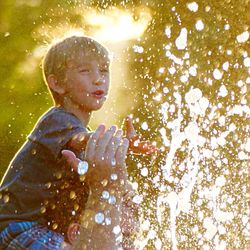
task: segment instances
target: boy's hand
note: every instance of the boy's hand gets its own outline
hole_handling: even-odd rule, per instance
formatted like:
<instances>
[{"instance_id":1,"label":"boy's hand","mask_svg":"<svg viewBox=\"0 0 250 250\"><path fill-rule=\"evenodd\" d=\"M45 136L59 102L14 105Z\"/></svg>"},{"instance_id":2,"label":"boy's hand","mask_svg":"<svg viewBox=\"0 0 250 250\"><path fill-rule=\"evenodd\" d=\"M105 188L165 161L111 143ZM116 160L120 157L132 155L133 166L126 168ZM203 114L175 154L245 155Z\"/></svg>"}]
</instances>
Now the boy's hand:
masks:
<instances>
[{"instance_id":1,"label":"boy's hand","mask_svg":"<svg viewBox=\"0 0 250 250\"><path fill-rule=\"evenodd\" d=\"M141 139L141 135L137 134L135 130L133 125L132 118L128 116L127 116L125 120L126 136L130 143L129 146L129 152L135 153L144 154L150 155L158 152L159 150L156 146L152 145L150 141L145 141Z\"/></svg>"},{"instance_id":2,"label":"boy's hand","mask_svg":"<svg viewBox=\"0 0 250 250\"><path fill-rule=\"evenodd\" d=\"M89 167L86 173L86 179L92 191L98 192L102 192L101 188L103 188L104 182L111 183L109 187L117 190L116 194L121 195L126 192L127 173L125 161L129 144L127 138L122 139L122 130L117 130L116 126L112 126L112 127L105 131L105 125L100 125L92 135L87 142L84 160L88 162ZM66 159L69 164L75 172L78 172L78 165L80 161L71 150L63 150L62 154ZM119 181L110 181L111 177L111 174L116 174ZM124 185L120 185L120 181L124 181Z\"/></svg>"}]
</instances>

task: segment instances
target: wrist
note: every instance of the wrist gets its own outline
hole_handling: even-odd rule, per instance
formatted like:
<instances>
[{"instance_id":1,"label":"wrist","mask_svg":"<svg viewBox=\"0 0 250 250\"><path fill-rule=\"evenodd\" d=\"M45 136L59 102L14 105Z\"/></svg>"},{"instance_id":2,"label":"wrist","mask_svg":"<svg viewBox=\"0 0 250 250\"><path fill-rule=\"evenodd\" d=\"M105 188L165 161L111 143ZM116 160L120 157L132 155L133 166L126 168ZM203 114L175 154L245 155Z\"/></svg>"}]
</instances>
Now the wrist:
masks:
<instances>
[{"instance_id":1,"label":"wrist","mask_svg":"<svg viewBox=\"0 0 250 250\"><path fill-rule=\"evenodd\" d=\"M125 193L122 193L118 191L110 186L104 186L106 187L101 186L103 187L97 189L95 188L90 190L89 200L91 200L93 204L94 203L103 203L107 205L105 206L110 206L114 205L118 206L121 204L123 195Z\"/></svg>"}]
</instances>

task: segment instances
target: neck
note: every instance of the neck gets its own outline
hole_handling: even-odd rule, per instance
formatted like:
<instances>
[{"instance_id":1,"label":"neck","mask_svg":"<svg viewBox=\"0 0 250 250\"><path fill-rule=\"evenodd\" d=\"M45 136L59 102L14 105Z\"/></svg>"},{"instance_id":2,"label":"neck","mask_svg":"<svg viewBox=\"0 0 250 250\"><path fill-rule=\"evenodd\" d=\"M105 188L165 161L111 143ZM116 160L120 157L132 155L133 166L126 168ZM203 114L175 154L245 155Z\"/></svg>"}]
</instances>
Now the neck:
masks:
<instances>
[{"instance_id":1,"label":"neck","mask_svg":"<svg viewBox=\"0 0 250 250\"><path fill-rule=\"evenodd\" d=\"M68 112L72 113L73 114L80 120L84 127L87 127L91 117L92 112L90 111L86 111L83 107L79 107L79 105L76 105L73 103L68 99L64 100L63 104L57 105L60 107L61 107Z\"/></svg>"}]
</instances>

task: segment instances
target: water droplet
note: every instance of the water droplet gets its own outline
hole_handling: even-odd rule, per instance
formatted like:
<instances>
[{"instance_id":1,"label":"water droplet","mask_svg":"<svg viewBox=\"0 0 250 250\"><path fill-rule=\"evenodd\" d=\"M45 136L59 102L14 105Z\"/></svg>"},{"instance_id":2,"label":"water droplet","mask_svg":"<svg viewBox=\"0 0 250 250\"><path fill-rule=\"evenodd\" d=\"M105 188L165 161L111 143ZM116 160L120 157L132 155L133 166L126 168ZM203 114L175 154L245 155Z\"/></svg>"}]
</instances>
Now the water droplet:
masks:
<instances>
[{"instance_id":1,"label":"water droplet","mask_svg":"<svg viewBox=\"0 0 250 250\"><path fill-rule=\"evenodd\" d=\"M101 181L101 183L103 186L104 187L108 184L108 180L107 179L103 179L105 180Z\"/></svg>"},{"instance_id":2,"label":"water droplet","mask_svg":"<svg viewBox=\"0 0 250 250\"><path fill-rule=\"evenodd\" d=\"M70 122L68 122L67 127L68 129L72 129L73 128L73 124Z\"/></svg>"},{"instance_id":3,"label":"water droplet","mask_svg":"<svg viewBox=\"0 0 250 250\"><path fill-rule=\"evenodd\" d=\"M36 149L32 149L31 153L33 154L31 155L35 155L36 153Z\"/></svg>"},{"instance_id":4,"label":"water droplet","mask_svg":"<svg viewBox=\"0 0 250 250\"><path fill-rule=\"evenodd\" d=\"M116 166L116 160L114 159L112 159L111 164L113 167Z\"/></svg>"},{"instance_id":5,"label":"water droplet","mask_svg":"<svg viewBox=\"0 0 250 250\"><path fill-rule=\"evenodd\" d=\"M148 129L148 125L147 122L143 122L141 126L141 127L143 130L147 130Z\"/></svg>"},{"instance_id":6,"label":"water droplet","mask_svg":"<svg viewBox=\"0 0 250 250\"><path fill-rule=\"evenodd\" d=\"M76 212L79 208L79 206L76 202L74 205L74 209Z\"/></svg>"},{"instance_id":7,"label":"water droplet","mask_svg":"<svg viewBox=\"0 0 250 250\"><path fill-rule=\"evenodd\" d=\"M107 225L111 225L112 221L110 217L106 217L105 220L105 224Z\"/></svg>"},{"instance_id":8,"label":"water droplet","mask_svg":"<svg viewBox=\"0 0 250 250\"><path fill-rule=\"evenodd\" d=\"M236 38L238 42L238 43L242 43L246 42L249 38L249 36L250 36L248 31L246 31L242 33L237 36Z\"/></svg>"},{"instance_id":9,"label":"water droplet","mask_svg":"<svg viewBox=\"0 0 250 250\"><path fill-rule=\"evenodd\" d=\"M213 76L216 80L220 80L222 78L223 74L219 69L215 69L213 72Z\"/></svg>"},{"instance_id":10,"label":"water droplet","mask_svg":"<svg viewBox=\"0 0 250 250\"><path fill-rule=\"evenodd\" d=\"M8 203L10 198L9 195L6 194L6 196L5 194L3 198L4 202L4 203Z\"/></svg>"},{"instance_id":11,"label":"water droplet","mask_svg":"<svg viewBox=\"0 0 250 250\"><path fill-rule=\"evenodd\" d=\"M119 225L115 226L113 229L113 233L117 235L118 234L121 232L121 229Z\"/></svg>"},{"instance_id":12,"label":"water droplet","mask_svg":"<svg viewBox=\"0 0 250 250\"><path fill-rule=\"evenodd\" d=\"M112 205L114 205L116 203L116 199L115 196L111 195L108 200L108 203Z\"/></svg>"},{"instance_id":13,"label":"water droplet","mask_svg":"<svg viewBox=\"0 0 250 250\"><path fill-rule=\"evenodd\" d=\"M188 33L186 28L182 28L180 33L175 42L176 46L178 50L184 50L186 48L187 44L187 35Z\"/></svg>"},{"instance_id":14,"label":"water droplet","mask_svg":"<svg viewBox=\"0 0 250 250\"><path fill-rule=\"evenodd\" d=\"M244 66L246 67L250 67L250 57L246 57L244 60Z\"/></svg>"},{"instance_id":15,"label":"water droplet","mask_svg":"<svg viewBox=\"0 0 250 250\"><path fill-rule=\"evenodd\" d=\"M42 206L44 207L41 207L40 211L42 214L46 212L46 207Z\"/></svg>"},{"instance_id":16,"label":"water droplet","mask_svg":"<svg viewBox=\"0 0 250 250\"><path fill-rule=\"evenodd\" d=\"M228 92L225 86L226 85L221 85L221 87L220 87L218 95L224 97L228 95Z\"/></svg>"},{"instance_id":17,"label":"water droplet","mask_svg":"<svg viewBox=\"0 0 250 250\"><path fill-rule=\"evenodd\" d=\"M188 3L187 6L188 9L193 12L197 12L198 11L198 7L199 7L197 3L195 2L190 2L192 3Z\"/></svg>"},{"instance_id":18,"label":"water droplet","mask_svg":"<svg viewBox=\"0 0 250 250\"><path fill-rule=\"evenodd\" d=\"M56 177L57 179L61 179L62 177L62 173L63 172L60 171L56 172Z\"/></svg>"},{"instance_id":19,"label":"water droplet","mask_svg":"<svg viewBox=\"0 0 250 250\"><path fill-rule=\"evenodd\" d=\"M203 30L204 28L204 24L202 20L197 20L196 24L195 25L196 29L199 31Z\"/></svg>"},{"instance_id":20,"label":"water droplet","mask_svg":"<svg viewBox=\"0 0 250 250\"><path fill-rule=\"evenodd\" d=\"M83 175L85 175L87 173L88 169L88 162L86 161L80 161L77 167L77 171L80 176Z\"/></svg>"},{"instance_id":21,"label":"water droplet","mask_svg":"<svg viewBox=\"0 0 250 250\"><path fill-rule=\"evenodd\" d=\"M227 61L228 62L224 62L222 66L223 70L226 71L228 70L229 66L229 62Z\"/></svg>"},{"instance_id":22,"label":"water droplet","mask_svg":"<svg viewBox=\"0 0 250 250\"><path fill-rule=\"evenodd\" d=\"M101 212L100 212L96 214L95 217L95 222L98 224L102 224L104 220L104 214Z\"/></svg>"},{"instance_id":23,"label":"water droplet","mask_svg":"<svg viewBox=\"0 0 250 250\"><path fill-rule=\"evenodd\" d=\"M137 53L143 53L144 49L143 47L136 45L134 45L133 48L134 52Z\"/></svg>"},{"instance_id":24,"label":"water droplet","mask_svg":"<svg viewBox=\"0 0 250 250\"><path fill-rule=\"evenodd\" d=\"M165 94L169 92L169 89L166 87L163 88L163 93L165 93Z\"/></svg>"},{"instance_id":25,"label":"water droplet","mask_svg":"<svg viewBox=\"0 0 250 250\"><path fill-rule=\"evenodd\" d=\"M70 194L70 199L75 199L76 197L76 193L73 191L71 191Z\"/></svg>"},{"instance_id":26,"label":"water droplet","mask_svg":"<svg viewBox=\"0 0 250 250\"><path fill-rule=\"evenodd\" d=\"M169 38L171 37L171 27L170 26L166 26L165 31L166 36Z\"/></svg>"},{"instance_id":27,"label":"water droplet","mask_svg":"<svg viewBox=\"0 0 250 250\"><path fill-rule=\"evenodd\" d=\"M109 192L104 190L102 193L102 198L105 199L109 199L110 195L109 196Z\"/></svg>"},{"instance_id":28,"label":"water droplet","mask_svg":"<svg viewBox=\"0 0 250 250\"><path fill-rule=\"evenodd\" d=\"M135 204L140 204L143 200L142 196L138 195L135 195L132 200L132 202L137 203Z\"/></svg>"},{"instance_id":29,"label":"water droplet","mask_svg":"<svg viewBox=\"0 0 250 250\"><path fill-rule=\"evenodd\" d=\"M145 177L148 175L148 170L145 166L142 170L141 168L141 175Z\"/></svg>"},{"instance_id":30,"label":"water droplet","mask_svg":"<svg viewBox=\"0 0 250 250\"><path fill-rule=\"evenodd\" d=\"M165 72L165 68L164 67L160 67L159 69L159 73L161 73L161 74Z\"/></svg>"},{"instance_id":31,"label":"water droplet","mask_svg":"<svg viewBox=\"0 0 250 250\"><path fill-rule=\"evenodd\" d=\"M86 175L80 175L79 178L80 182L84 182L86 177Z\"/></svg>"},{"instance_id":32,"label":"water droplet","mask_svg":"<svg viewBox=\"0 0 250 250\"><path fill-rule=\"evenodd\" d=\"M111 180L112 180L114 181L118 179L118 175L116 174L111 174Z\"/></svg>"},{"instance_id":33,"label":"water droplet","mask_svg":"<svg viewBox=\"0 0 250 250\"><path fill-rule=\"evenodd\" d=\"M48 189L51 187L51 182L47 182L49 183L45 184Z\"/></svg>"},{"instance_id":34,"label":"water droplet","mask_svg":"<svg viewBox=\"0 0 250 250\"><path fill-rule=\"evenodd\" d=\"M55 230L58 228L58 224L56 223L55 222L52 226L52 229Z\"/></svg>"}]
</instances>

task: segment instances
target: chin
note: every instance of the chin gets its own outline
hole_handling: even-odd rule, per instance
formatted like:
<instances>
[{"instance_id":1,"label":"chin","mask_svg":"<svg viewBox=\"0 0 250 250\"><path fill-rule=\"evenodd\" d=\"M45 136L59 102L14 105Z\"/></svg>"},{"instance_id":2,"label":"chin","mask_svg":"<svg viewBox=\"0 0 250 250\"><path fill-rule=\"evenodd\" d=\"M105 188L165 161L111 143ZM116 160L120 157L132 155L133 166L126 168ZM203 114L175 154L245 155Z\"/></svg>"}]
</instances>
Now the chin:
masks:
<instances>
[{"instance_id":1,"label":"chin","mask_svg":"<svg viewBox=\"0 0 250 250\"><path fill-rule=\"evenodd\" d=\"M96 104L89 105L83 104L79 105L80 108L88 112L96 111L100 110L103 106L104 103L94 103Z\"/></svg>"},{"instance_id":2,"label":"chin","mask_svg":"<svg viewBox=\"0 0 250 250\"><path fill-rule=\"evenodd\" d=\"M96 103L93 107L94 110L98 110L102 108L104 104L104 102L99 102L101 103Z\"/></svg>"},{"instance_id":3,"label":"chin","mask_svg":"<svg viewBox=\"0 0 250 250\"><path fill-rule=\"evenodd\" d=\"M101 105L101 106L93 108L93 111L97 111L101 109L103 105Z\"/></svg>"},{"instance_id":4,"label":"chin","mask_svg":"<svg viewBox=\"0 0 250 250\"><path fill-rule=\"evenodd\" d=\"M100 110L103 106L103 104L100 104L93 106L89 109L92 111L96 111Z\"/></svg>"}]
</instances>

